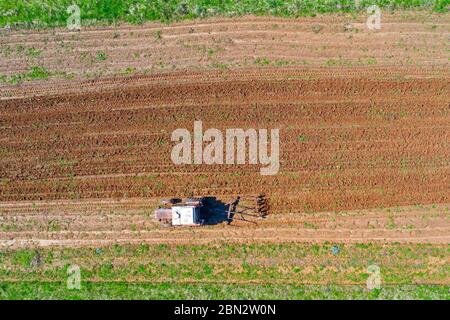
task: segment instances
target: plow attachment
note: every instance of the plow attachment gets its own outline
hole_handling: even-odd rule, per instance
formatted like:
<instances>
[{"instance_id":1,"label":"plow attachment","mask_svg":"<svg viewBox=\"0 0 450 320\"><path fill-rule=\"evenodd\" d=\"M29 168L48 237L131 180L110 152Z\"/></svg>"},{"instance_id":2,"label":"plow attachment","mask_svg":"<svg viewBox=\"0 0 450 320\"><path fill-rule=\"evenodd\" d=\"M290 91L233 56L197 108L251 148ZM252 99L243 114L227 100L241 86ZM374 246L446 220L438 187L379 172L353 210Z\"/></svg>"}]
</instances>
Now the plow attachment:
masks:
<instances>
[{"instance_id":1,"label":"plow attachment","mask_svg":"<svg viewBox=\"0 0 450 320\"><path fill-rule=\"evenodd\" d=\"M261 219L266 217L269 213L270 208L268 200L265 194L259 194L255 196L251 196L243 198L239 196L233 201L228 204L227 220L229 225L233 220L238 220L256 224L258 223L254 219Z\"/></svg>"}]
</instances>

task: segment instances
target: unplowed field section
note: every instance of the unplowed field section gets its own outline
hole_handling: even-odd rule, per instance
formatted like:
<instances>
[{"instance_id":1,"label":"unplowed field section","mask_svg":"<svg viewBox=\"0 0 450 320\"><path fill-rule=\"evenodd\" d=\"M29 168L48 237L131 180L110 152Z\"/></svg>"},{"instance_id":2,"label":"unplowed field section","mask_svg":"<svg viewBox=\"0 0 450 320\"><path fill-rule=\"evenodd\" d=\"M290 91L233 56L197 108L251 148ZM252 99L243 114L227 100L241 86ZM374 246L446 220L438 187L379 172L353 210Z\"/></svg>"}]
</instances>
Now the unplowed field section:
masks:
<instances>
[{"instance_id":1,"label":"unplowed field section","mask_svg":"<svg viewBox=\"0 0 450 320\"><path fill-rule=\"evenodd\" d=\"M448 203L450 196L450 135L449 78L447 69L391 68L387 69L362 67L346 69L295 68L183 73L66 83L60 85L43 83L33 86L3 90L14 91L14 96L0 100L0 201L98 198L157 198L169 196L207 195L224 196L235 194L247 195L264 191L271 198L273 213L319 211L387 207L416 204ZM192 132L194 120L203 120L203 129L216 128L224 132L228 128L280 128L280 172L272 176L260 176L260 165L174 165L170 158L172 148L171 133L178 128L186 128Z\"/></svg>"},{"instance_id":2,"label":"unplowed field section","mask_svg":"<svg viewBox=\"0 0 450 320\"><path fill-rule=\"evenodd\" d=\"M228 19L214 19L181 22L169 25L154 23L148 23L142 26L125 25L118 27L91 28L83 27L82 32L73 32L63 29L37 31L33 30L8 33L0 33L0 75L11 75L28 72L31 66L42 66L50 72L77 78L92 78L118 74L167 72L188 70L193 71L209 69L253 67L257 66L303 66L307 67L360 66L416 66L439 67L448 66L448 42L450 14L435 14L412 12L391 15L383 10L380 30L369 30L366 25L367 14L354 17L349 15L308 17L289 19L262 17L248 17Z\"/></svg>"}]
</instances>

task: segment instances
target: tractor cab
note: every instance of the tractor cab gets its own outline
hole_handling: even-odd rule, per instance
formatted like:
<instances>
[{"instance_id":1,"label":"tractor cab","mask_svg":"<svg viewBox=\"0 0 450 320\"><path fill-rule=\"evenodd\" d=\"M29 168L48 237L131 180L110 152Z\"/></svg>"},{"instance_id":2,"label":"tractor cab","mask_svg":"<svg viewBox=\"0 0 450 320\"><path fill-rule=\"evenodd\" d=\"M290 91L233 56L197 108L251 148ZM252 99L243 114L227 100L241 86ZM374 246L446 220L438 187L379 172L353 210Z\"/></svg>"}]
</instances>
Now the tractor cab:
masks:
<instances>
[{"instance_id":1,"label":"tractor cab","mask_svg":"<svg viewBox=\"0 0 450 320\"><path fill-rule=\"evenodd\" d=\"M164 200L162 202L162 207L155 210L155 218L160 222L167 225L178 226L195 226L204 224L205 218L205 212L207 208L205 207L203 198L189 198L185 200L178 199L172 198L174 199Z\"/></svg>"},{"instance_id":2,"label":"tractor cab","mask_svg":"<svg viewBox=\"0 0 450 320\"><path fill-rule=\"evenodd\" d=\"M195 225L202 224L201 213L200 214L201 206L191 206L185 205L187 206L174 206L171 208L172 218L172 225Z\"/></svg>"}]
</instances>

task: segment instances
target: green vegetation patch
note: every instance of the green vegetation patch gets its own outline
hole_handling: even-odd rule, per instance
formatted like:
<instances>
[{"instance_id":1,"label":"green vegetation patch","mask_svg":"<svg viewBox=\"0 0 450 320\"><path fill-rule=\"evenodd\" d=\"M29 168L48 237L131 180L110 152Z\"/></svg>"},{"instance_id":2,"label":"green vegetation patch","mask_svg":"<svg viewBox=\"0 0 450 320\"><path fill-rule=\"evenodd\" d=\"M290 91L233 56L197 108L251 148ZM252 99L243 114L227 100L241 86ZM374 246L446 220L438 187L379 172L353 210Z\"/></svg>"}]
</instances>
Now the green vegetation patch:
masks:
<instances>
[{"instance_id":1,"label":"green vegetation patch","mask_svg":"<svg viewBox=\"0 0 450 320\"><path fill-rule=\"evenodd\" d=\"M383 288L379 290L368 290L363 286L342 286L330 285L326 286L310 285L295 286L291 285L269 285L190 284L162 283L158 284L144 283L114 282L83 282L80 289L68 289L65 283L53 282L8 282L0 284L0 299L19 299L105 299L146 299L150 300L169 299L303 299L311 300L316 299L444 299L449 298L448 287L432 285L398 286Z\"/></svg>"},{"instance_id":2,"label":"green vegetation patch","mask_svg":"<svg viewBox=\"0 0 450 320\"><path fill-rule=\"evenodd\" d=\"M22 81L40 79L46 79L53 74L49 72L46 68L39 66L34 66L30 68L30 71L23 73L15 74L7 76L5 75L0 75L0 82L3 82L11 84L16 84L22 82Z\"/></svg>"},{"instance_id":3,"label":"green vegetation patch","mask_svg":"<svg viewBox=\"0 0 450 320\"><path fill-rule=\"evenodd\" d=\"M384 298L388 297L409 298L441 298L448 294L448 280L450 276L450 267L447 262L450 245L357 244L353 245L333 244L246 244L216 243L207 245L116 245L99 248L60 248L5 250L0 254L0 287L4 298L30 297L43 298L197 298L231 298L232 292L240 292L237 298L352 298ZM71 291L65 287L73 266L80 270L81 290ZM381 289L367 290L367 280L373 276L374 267L380 269Z\"/></svg>"},{"instance_id":4,"label":"green vegetation patch","mask_svg":"<svg viewBox=\"0 0 450 320\"><path fill-rule=\"evenodd\" d=\"M80 17L83 25L95 25L116 23L120 22L141 23L148 21L162 21L166 22L215 16L268 15L291 17L341 12L353 12L364 9L373 4L387 10L408 9L417 8L447 13L449 0L360 0L360 9L356 8L355 0L286 0L282 1L274 0L157 0L150 1L146 0L52 0L31 1L25 0L11 1L7 0L0 0L0 27L8 25L17 28L35 28L65 26L69 17L74 12L66 9L75 3L80 9Z\"/></svg>"},{"instance_id":5,"label":"green vegetation patch","mask_svg":"<svg viewBox=\"0 0 450 320\"><path fill-rule=\"evenodd\" d=\"M41 79L46 80L50 77L57 76L67 78L73 77L73 74L68 73L60 71L48 71L45 67L39 66L31 66L27 72L20 73L8 75L0 75L0 83L13 84L17 84L21 83L25 81L37 80Z\"/></svg>"}]
</instances>

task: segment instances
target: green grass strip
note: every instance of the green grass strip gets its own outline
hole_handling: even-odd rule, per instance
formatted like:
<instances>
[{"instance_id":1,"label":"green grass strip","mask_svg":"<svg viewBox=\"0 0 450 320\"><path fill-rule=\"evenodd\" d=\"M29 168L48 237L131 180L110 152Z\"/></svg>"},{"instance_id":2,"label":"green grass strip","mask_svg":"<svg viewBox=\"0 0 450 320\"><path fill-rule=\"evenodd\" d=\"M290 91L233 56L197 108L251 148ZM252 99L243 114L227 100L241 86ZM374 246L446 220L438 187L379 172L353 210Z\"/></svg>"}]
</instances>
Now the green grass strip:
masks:
<instances>
[{"instance_id":1,"label":"green grass strip","mask_svg":"<svg viewBox=\"0 0 450 320\"><path fill-rule=\"evenodd\" d=\"M83 282L80 289L68 289L65 283L51 282L8 282L0 284L0 299L4 300L9 299L19 300L26 299L100 299L104 300L113 299L151 299L155 300L160 299L298 299L306 300L317 299L418 299L449 299L448 287L444 286L425 285L407 286L408 285L385 287L379 289L369 290L363 286L337 286L333 285L327 286L305 285L298 286L288 285L252 285L180 284L164 283L160 284L115 282Z\"/></svg>"},{"instance_id":2,"label":"green grass strip","mask_svg":"<svg viewBox=\"0 0 450 320\"><path fill-rule=\"evenodd\" d=\"M27 28L59 27L66 26L67 20L71 14L66 10L69 6L75 4L79 6L82 26L109 24L123 22L137 24L149 21L160 21L167 22L217 16L231 16L254 15L263 16L268 15L286 17L313 16L319 14L323 14L345 12L349 13L361 11L374 4L385 10L422 9L438 12L448 12L449 0L361 0L359 9L355 6L355 0L130 0L18 0L14 1L6 0L0 0L0 28L9 25L18 29Z\"/></svg>"}]
</instances>

